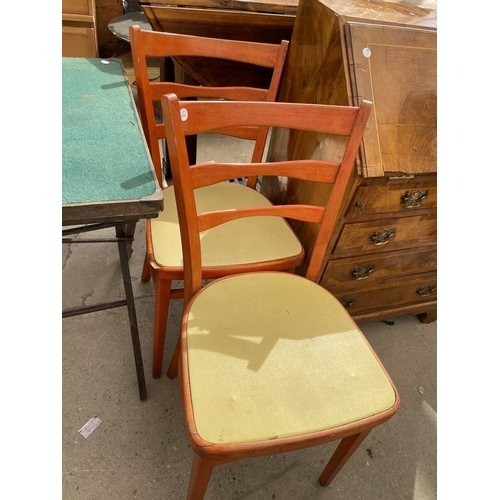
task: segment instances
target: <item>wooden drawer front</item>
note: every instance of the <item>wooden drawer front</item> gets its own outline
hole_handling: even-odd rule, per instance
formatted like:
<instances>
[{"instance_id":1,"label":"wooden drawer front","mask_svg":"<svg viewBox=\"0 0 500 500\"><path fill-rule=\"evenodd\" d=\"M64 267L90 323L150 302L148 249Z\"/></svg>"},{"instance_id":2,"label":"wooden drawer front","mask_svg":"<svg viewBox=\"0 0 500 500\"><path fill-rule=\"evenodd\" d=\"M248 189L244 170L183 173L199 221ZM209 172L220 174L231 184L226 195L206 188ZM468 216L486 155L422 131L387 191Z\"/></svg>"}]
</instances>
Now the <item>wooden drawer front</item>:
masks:
<instances>
[{"instance_id":1,"label":"wooden drawer front","mask_svg":"<svg viewBox=\"0 0 500 500\"><path fill-rule=\"evenodd\" d=\"M346 224L342 230L340 237L333 251L333 257L337 258L383 252L390 252L410 248L435 245L437 241L437 214L398 218L381 221L372 221L364 223Z\"/></svg>"},{"instance_id":2,"label":"wooden drawer front","mask_svg":"<svg viewBox=\"0 0 500 500\"><path fill-rule=\"evenodd\" d=\"M429 272L437 270L437 247L423 249L418 249L369 255L361 258L357 256L338 260L329 261L319 284L333 291L340 286L354 288L365 287L367 283L384 278Z\"/></svg>"},{"instance_id":3,"label":"wooden drawer front","mask_svg":"<svg viewBox=\"0 0 500 500\"><path fill-rule=\"evenodd\" d=\"M82 28L62 26L62 57L76 57L93 58L98 57L98 50L94 28Z\"/></svg>"},{"instance_id":4,"label":"wooden drawer front","mask_svg":"<svg viewBox=\"0 0 500 500\"><path fill-rule=\"evenodd\" d=\"M375 186L362 186L358 188L350 204L346 213L346 218L354 218L366 215L374 214L395 213L403 213L408 214L412 211L424 209L431 209L437 206L437 181L430 181L428 182L418 182L403 184Z\"/></svg>"},{"instance_id":5,"label":"wooden drawer front","mask_svg":"<svg viewBox=\"0 0 500 500\"><path fill-rule=\"evenodd\" d=\"M94 0L62 0L62 12L65 13L70 14L93 15L93 10Z\"/></svg>"},{"instance_id":6,"label":"wooden drawer front","mask_svg":"<svg viewBox=\"0 0 500 500\"><path fill-rule=\"evenodd\" d=\"M437 273L427 273L419 275L392 278L385 280L374 282L368 287L364 287L358 290L344 291L337 289L330 289L351 314L363 313L380 310L383 306L390 306L392 308L413 304L435 301L437 298Z\"/></svg>"}]
</instances>

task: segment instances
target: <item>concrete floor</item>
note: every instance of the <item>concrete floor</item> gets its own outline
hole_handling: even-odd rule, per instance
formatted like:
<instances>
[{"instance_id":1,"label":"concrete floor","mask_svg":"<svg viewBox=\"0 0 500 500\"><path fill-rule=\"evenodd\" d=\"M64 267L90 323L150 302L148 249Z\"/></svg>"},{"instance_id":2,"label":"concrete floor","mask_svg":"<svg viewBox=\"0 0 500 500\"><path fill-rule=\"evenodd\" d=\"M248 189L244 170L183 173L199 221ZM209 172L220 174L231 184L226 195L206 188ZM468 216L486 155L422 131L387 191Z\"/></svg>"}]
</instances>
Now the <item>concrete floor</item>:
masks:
<instances>
[{"instance_id":1,"label":"concrete floor","mask_svg":"<svg viewBox=\"0 0 500 500\"><path fill-rule=\"evenodd\" d=\"M191 452L187 439L177 380L151 378L151 368L154 292L152 283L142 283L140 277L145 250L145 222L138 223L130 262L149 400L141 402L139 397L126 307L63 319L62 325L63 356L62 427L62 491L64 499L175 500L185 498L191 465ZM437 323L425 325L412 316L385 318L394 322L377 321L361 324L361 328L391 375L401 395L401 409L389 422L373 430L329 487L322 488L317 478L336 447L336 443L279 455L250 459L218 467L214 469L205 500L313 499L430 500L437 498L436 423L437 419L436 346ZM63 245L62 266L63 309L124 298L118 254L115 244ZM165 365L170 361L180 324L182 301L172 301L169 313ZM200 160L222 160L226 151L234 156L234 146L218 136L213 136L206 142L199 142L206 152ZM87 439L77 431L94 415L103 422ZM114 234L109 229L100 234Z\"/></svg>"}]
</instances>

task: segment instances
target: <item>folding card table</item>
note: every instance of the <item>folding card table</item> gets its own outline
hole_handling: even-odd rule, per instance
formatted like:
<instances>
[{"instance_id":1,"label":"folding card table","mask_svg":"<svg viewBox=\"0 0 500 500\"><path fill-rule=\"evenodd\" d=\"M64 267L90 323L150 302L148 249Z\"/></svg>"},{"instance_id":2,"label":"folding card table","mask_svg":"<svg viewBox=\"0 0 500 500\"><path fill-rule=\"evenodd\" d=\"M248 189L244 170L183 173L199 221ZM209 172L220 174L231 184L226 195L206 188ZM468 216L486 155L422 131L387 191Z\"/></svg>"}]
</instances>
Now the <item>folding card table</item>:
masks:
<instances>
[{"instance_id":1,"label":"folding card table","mask_svg":"<svg viewBox=\"0 0 500 500\"><path fill-rule=\"evenodd\" d=\"M135 226L139 219L156 217L163 208L163 195L156 178L131 91L129 87L121 61L109 59L62 58L62 225L71 227L63 230L63 243L117 242L126 299L93 306L63 311L62 318L127 305L140 397L144 401L147 395L129 265L128 261L134 236ZM107 227L115 227L116 238L72 239L66 236L102 229Z\"/></svg>"}]
</instances>

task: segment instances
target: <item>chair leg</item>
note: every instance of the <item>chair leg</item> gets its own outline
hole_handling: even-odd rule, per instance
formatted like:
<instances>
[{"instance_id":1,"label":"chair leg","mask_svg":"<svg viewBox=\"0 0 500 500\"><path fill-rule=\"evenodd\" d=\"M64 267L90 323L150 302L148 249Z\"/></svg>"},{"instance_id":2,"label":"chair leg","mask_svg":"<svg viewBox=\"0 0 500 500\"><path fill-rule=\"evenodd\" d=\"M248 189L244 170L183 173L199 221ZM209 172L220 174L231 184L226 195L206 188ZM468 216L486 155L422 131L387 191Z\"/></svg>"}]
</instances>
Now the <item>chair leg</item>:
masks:
<instances>
[{"instance_id":1,"label":"chair leg","mask_svg":"<svg viewBox=\"0 0 500 500\"><path fill-rule=\"evenodd\" d=\"M153 357L153 378L160 378L161 375L164 349L169 305L170 301L171 281L159 278L156 280L155 295L155 305L154 328Z\"/></svg>"},{"instance_id":2,"label":"chair leg","mask_svg":"<svg viewBox=\"0 0 500 500\"><path fill-rule=\"evenodd\" d=\"M334 478L356 450L369 433L370 431L359 433L342 439L330 460L319 478L319 481L322 486L328 486Z\"/></svg>"},{"instance_id":3,"label":"chair leg","mask_svg":"<svg viewBox=\"0 0 500 500\"><path fill-rule=\"evenodd\" d=\"M151 272L148 253L146 252L142 271L141 280L143 283L147 283L150 280L151 276Z\"/></svg>"},{"instance_id":4,"label":"chair leg","mask_svg":"<svg viewBox=\"0 0 500 500\"><path fill-rule=\"evenodd\" d=\"M193 453L193 458L190 478L187 496L187 500L202 500L204 496L215 464L211 461L201 457L195 453Z\"/></svg>"},{"instance_id":5,"label":"chair leg","mask_svg":"<svg viewBox=\"0 0 500 500\"><path fill-rule=\"evenodd\" d=\"M180 334L179 336L176 345L175 350L170 363L167 373L168 378L172 379L176 377L178 371L178 367L180 352L180 347L181 343L180 338Z\"/></svg>"}]
</instances>

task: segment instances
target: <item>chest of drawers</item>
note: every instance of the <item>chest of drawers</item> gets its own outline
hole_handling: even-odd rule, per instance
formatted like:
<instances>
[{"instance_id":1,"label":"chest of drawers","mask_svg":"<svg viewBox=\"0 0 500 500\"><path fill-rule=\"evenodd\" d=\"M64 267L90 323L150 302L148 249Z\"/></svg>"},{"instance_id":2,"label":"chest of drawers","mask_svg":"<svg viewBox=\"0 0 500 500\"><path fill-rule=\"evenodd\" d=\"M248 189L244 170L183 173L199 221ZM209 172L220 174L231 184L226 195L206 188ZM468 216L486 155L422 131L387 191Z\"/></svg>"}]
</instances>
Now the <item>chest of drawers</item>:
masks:
<instances>
[{"instance_id":1,"label":"chest of drawers","mask_svg":"<svg viewBox=\"0 0 500 500\"><path fill-rule=\"evenodd\" d=\"M325 266L320 281L323 286L333 292L357 320L367 320L405 312L419 314L423 321L435 320L437 285L437 231L436 180L429 176L425 182L421 175L419 179L403 183L399 180L380 179L361 182L349 199L346 211L338 223L330 244L330 251L325 257Z\"/></svg>"},{"instance_id":2,"label":"chest of drawers","mask_svg":"<svg viewBox=\"0 0 500 500\"><path fill-rule=\"evenodd\" d=\"M280 101L348 105L357 105L363 98L372 101L373 106L356 167L342 202L342 214L335 226L324 259L319 282L338 297L357 322L403 314L416 314L424 322L435 321L437 313L437 156L436 112L437 95L436 38L437 33L436 2L429 0L357 1L325 0L300 0L280 96ZM267 158L272 161L313 155L319 159L336 157L336 143L330 139L284 130L274 130ZM312 190L307 183L289 179L263 179L262 191L274 201L292 200L303 203L326 200L329 188ZM316 236L316 226L306 223L292 223L307 252Z\"/></svg>"}]
</instances>

